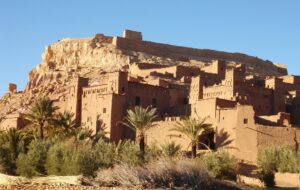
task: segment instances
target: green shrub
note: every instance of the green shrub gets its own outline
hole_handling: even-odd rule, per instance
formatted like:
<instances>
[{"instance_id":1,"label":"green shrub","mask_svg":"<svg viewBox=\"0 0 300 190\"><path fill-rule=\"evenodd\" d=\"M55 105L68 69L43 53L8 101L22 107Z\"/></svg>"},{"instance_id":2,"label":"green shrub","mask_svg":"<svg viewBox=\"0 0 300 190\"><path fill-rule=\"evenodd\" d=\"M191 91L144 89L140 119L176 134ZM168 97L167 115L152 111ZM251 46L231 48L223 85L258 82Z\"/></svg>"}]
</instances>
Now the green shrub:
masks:
<instances>
[{"instance_id":1,"label":"green shrub","mask_svg":"<svg viewBox=\"0 0 300 190\"><path fill-rule=\"evenodd\" d=\"M119 161L126 164L133 165L141 164L143 161L141 158L140 153L139 146L137 145L132 141L126 140L121 143L119 149L118 147L118 152L116 156L117 156ZM147 158L147 155L146 156Z\"/></svg>"},{"instance_id":2,"label":"green shrub","mask_svg":"<svg viewBox=\"0 0 300 190\"><path fill-rule=\"evenodd\" d=\"M275 172L280 172L285 173L283 172L294 173L299 173L300 171L300 153L295 151L292 147L284 146L285 147L275 148L269 148L264 150L259 153L258 160L258 168L259 168L258 172L260 179L264 182L267 187L271 187L275 185L274 176Z\"/></svg>"},{"instance_id":3,"label":"green shrub","mask_svg":"<svg viewBox=\"0 0 300 190\"><path fill-rule=\"evenodd\" d=\"M97 162L97 158L95 152L92 148L87 146L87 147L77 150L76 149L73 153L73 158L72 166L73 166L72 170L71 170L73 174L78 175L90 176L94 176L95 172L98 170L99 166Z\"/></svg>"},{"instance_id":4,"label":"green shrub","mask_svg":"<svg viewBox=\"0 0 300 190\"><path fill-rule=\"evenodd\" d=\"M104 168L112 166L114 162L114 158L115 154L114 149L114 144L105 142L103 138L100 138L96 144L95 143L94 149L96 156L96 162L99 168Z\"/></svg>"},{"instance_id":5,"label":"green shrub","mask_svg":"<svg viewBox=\"0 0 300 190\"><path fill-rule=\"evenodd\" d=\"M284 172L293 173L300 173L300 152L295 152L295 150L291 147L282 147L278 149L278 158L277 169L279 172L286 173Z\"/></svg>"},{"instance_id":6,"label":"green shrub","mask_svg":"<svg viewBox=\"0 0 300 190\"><path fill-rule=\"evenodd\" d=\"M8 173L11 174L15 174L16 166L16 161L20 153L24 153L25 151L26 138L25 138L24 134L16 129L11 129L6 132L1 133L0 136L0 164L2 167L2 172Z\"/></svg>"},{"instance_id":7,"label":"green shrub","mask_svg":"<svg viewBox=\"0 0 300 190\"><path fill-rule=\"evenodd\" d=\"M66 143L56 143L50 148L47 154L47 159L45 165L46 170L48 175L55 175L62 176L71 174L71 168L72 164L69 163L72 163L72 156L73 152L70 148Z\"/></svg>"},{"instance_id":8,"label":"green shrub","mask_svg":"<svg viewBox=\"0 0 300 190\"><path fill-rule=\"evenodd\" d=\"M44 141L36 139L31 142L29 146L29 149L26 155L25 153L20 154L18 158L16 163L17 167L17 171L20 175L28 177L43 175L46 173L45 165L47 157L47 153L50 146L50 144L46 141Z\"/></svg>"},{"instance_id":9,"label":"green shrub","mask_svg":"<svg viewBox=\"0 0 300 190\"><path fill-rule=\"evenodd\" d=\"M261 152L258 157L258 166L261 171L263 171L263 173L276 172L277 170L277 165L279 161L278 158L278 153L277 149L271 148L269 149L267 149Z\"/></svg>"},{"instance_id":10,"label":"green shrub","mask_svg":"<svg viewBox=\"0 0 300 190\"><path fill-rule=\"evenodd\" d=\"M170 157L170 158L174 157L179 153L182 148L182 146L181 145L177 145L173 140L173 142L169 142L162 145L161 144L162 155L166 157Z\"/></svg>"},{"instance_id":11,"label":"green shrub","mask_svg":"<svg viewBox=\"0 0 300 190\"><path fill-rule=\"evenodd\" d=\"M108 167L112 165L112 157L113 155L111 149L110 144L101 140L94 146L92 146L92 143L81 142L75 148L67 143L63 143L61 142L57 143L50 148L47 155L47 160L45 165L48 175L78 175L93 176L95 172L99 168Z\"/></svg>"},{"instance_id":12,"label":"green shrub","mask_svg":"<svg viewBox=\"0 0 300 190\"><path fill-rule=\"evenodd\" d=\"M202 156L201 159L206 167L215 177L219 179L223 179L236 180L237 172L237 163L236 159L227 152L223 151L217 151L219 152L214 152L208 153Z\"/></svg>"}]
</instances>

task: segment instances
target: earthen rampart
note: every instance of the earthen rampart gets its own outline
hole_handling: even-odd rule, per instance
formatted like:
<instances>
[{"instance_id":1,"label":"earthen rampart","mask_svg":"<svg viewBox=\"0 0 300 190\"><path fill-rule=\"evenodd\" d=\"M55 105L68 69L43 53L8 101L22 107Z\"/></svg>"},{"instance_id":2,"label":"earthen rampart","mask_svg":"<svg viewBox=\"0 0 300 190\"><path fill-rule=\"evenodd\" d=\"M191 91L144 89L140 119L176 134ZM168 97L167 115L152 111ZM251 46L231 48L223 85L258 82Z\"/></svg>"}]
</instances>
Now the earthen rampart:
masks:
<instances>
[{"instance_id":1,"label":"earthen rampart","mask_svg":"<svg viewBox=\"0 0 300 190\"><path fill-rule=\"evenodd\" d=\"M205 49L200 49L184 47L172 45L158 43L146 41L140 41L119 37L114 37L112 42L117 48L121 49L134 51L147 53L153 55L165 57L169 57L171 56L175 58L179 59L183 56L195 57L199 57L209 59L217 59L230 61L234 61L244 63L254 63L258 65L267 65L273 69L274 74L283 73L282 75L288 73L282 71L283 69L274 65L269 61L265 61L256 57L249 56L244 54L236 53L230 53L224 52Z\"/></svg>"}]
</instances>

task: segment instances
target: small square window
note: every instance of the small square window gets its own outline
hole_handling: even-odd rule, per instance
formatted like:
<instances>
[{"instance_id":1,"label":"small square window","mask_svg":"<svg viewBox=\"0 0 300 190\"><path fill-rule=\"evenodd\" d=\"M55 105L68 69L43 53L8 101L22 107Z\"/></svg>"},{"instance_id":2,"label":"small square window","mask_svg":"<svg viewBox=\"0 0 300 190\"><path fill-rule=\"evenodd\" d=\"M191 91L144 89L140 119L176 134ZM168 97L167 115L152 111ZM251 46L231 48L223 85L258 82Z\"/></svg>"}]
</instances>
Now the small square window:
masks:
<instances>
[{"instance_id":1,"label":"small square window","mask_svg":"<svg viewBox=\"0 0 300 190\"><path fill-rule=\"evenodd\" d=\"M106 113L107 109L106 111L106 108L103 108L103 113Z\"/></svg>"},{"instance_id":2,"label":"small square window","mask_svg":"<svg viewBox=\"0 0 300 190\"><path fill-rule=\"evenodd\" d=\"M136 106L140 106L141 102L141 101L140 97L136 96L135 99L135 104Z\"/></svg>"},{"instance_id":3,"label":"small square window","mask_svg":"<svg viewBox=\"0 0 300 190\"><path fill-rule=\"evenodd\" d=\"M244 120L244 124L248 124L248 119L246 117Z\"/></svg>"},{"instance_id":4,"label":"small square window","mask_svg":"<svg viewBox=\"0 0 300 190\"><path fill-rule=\"evenodd\" d=\"M155 107L157 106L157 101L154 97L152 100L152 106Z\"/></svg>"}]
</instances>

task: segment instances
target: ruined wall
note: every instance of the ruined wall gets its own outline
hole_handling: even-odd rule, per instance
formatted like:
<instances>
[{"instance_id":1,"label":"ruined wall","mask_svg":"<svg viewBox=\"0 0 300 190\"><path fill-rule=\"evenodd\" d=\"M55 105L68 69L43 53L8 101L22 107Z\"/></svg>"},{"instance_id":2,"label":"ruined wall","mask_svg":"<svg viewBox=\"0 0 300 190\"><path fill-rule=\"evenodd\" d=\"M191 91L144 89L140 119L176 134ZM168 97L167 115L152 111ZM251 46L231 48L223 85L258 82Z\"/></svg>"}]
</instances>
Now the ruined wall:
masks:
<instances>
[{"instance_id":1,"label":"ruined wall","mask_svg":"<svg viewBox=\"0 0 300 190\"><path fill-rule=\"evenodd\" d=\"M296 142L300 143L300 129L298 128L284 127L280 127L268 126L258 125L257 132L258 130L258 151L261 151L266 148L274 147L278 147L288 145L295 146Z\"/></svg>"},{"instance_id":2,"label":"ruined wall","mask_svg":"<svg viewBox=\"0 0 300 190\"><path fill-rule=\"evenodd\" d=\"M141 69L137 67L133 66L131 66L130 69L131 74L133 75L144 76L142 77L148 76L152 73L159 73L164 75L165 74L170 74L173 76L171 77L176 77L177 66L173 66L161 68L144 69Z\"/></svg>"},{"instance_id":3,"label":"ruined wall","mask_svg":"<svg viewBox=\"0 0 300 190\"><path fill-rule=\"evenodd\" d=\"M249 63L249 65L254 65L259 68L267 67L269 71L275 75L283 75L279 71L278 67L271 62L262 60L256 57L249 56L244 54L236 53L229 53L211 50L203 49L199 49L183 47L158 43L145 41L139 41L118 37L114 37L112 42L117 48L122 49L135 51L140 52L144 52L148 54L165 57L171 57L175 58L179 60L182 56L195 57L199 57L211 59L218 59L222 60L235 61L243 63Z\"/></svg>"},{"instance_id":4,"label":"ruined wall","mask_svg":"<svg viewBox=\"0 0 300 190\"><path fill-rule=\"evenodd\" d=\"M129 30L125 29L127 30L124 30L123 35L123 37L128 39L137 40L141 41L142 39L142 33L140 32Z\"/></svg>"},{"instance_id":5,"label":"ruined wall","mask_svg":"<svg viewBox=\"0 0 300 190\"><path fill-rule=\"evenodd\" d=\"M131 74L135 75L144 76L148 76L152 74L150 73L157 73L165 75L169 75L168 74L175 78L179 79L185 76L196 76L200 74L201 73L200 68L195 67L177 66L173 66L160 68L144 69L140 69L139 67L135 66L131 66L130 69Z\"/></svg>"}]
</instances>

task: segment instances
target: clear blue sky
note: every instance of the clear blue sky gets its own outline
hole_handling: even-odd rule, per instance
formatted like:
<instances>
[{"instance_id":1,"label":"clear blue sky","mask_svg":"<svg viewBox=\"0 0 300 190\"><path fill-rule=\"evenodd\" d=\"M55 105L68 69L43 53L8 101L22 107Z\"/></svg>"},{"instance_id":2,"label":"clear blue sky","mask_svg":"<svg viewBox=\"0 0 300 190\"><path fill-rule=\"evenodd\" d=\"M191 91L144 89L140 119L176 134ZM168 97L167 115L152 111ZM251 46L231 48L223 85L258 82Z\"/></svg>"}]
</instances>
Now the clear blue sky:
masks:
<instances>
[{"instance_id":1,"label":"clear blue sky","mask_svg":"<svg viewBox=\"0 0 300 190\"><path fill-rule=\"evenodd\" d=\"M190 0L150 0L44 0L2 0L0 6L0 95L6 91L8 82L18 83L19 89L23 89L27 81L27 75L30 70L41 62L41 55L47 45L67 37L76 38L93 36L97 33L103 33L109 35L121 35L123 29L127 28L142 31L145 40L161 42L200 48L207 48L232 52L242 52L275 62L288 64L290 74L300 75L299 57L300 53L300 0Z\"/></svg>"}]
</instances>

